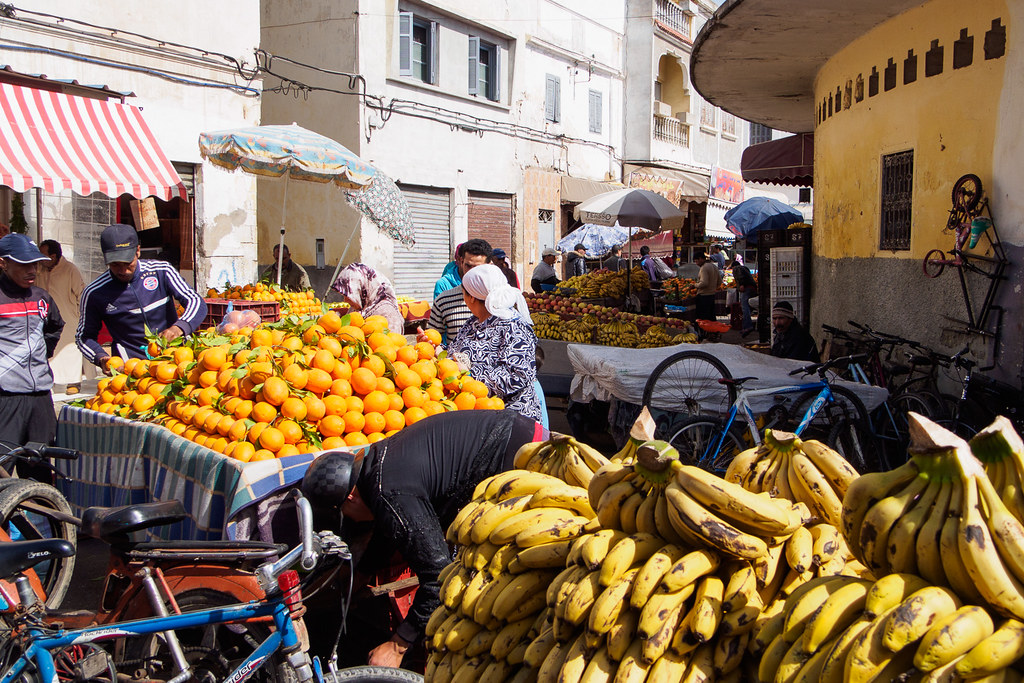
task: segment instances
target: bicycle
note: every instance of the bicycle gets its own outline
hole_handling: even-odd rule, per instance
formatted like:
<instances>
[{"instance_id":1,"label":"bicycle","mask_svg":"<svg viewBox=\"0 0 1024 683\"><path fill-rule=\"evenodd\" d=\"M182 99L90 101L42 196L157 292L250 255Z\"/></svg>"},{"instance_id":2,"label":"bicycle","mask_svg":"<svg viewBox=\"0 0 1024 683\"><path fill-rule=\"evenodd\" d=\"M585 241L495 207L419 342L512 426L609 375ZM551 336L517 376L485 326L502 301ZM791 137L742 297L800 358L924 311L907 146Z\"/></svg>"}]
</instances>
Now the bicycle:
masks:
<instances>
[{"instance_id":1,"label":"bicycle","mask_svg":"<svg viewBox=\"0 0 1024 683\"><path fill-rule=\"evenodd\" d=\"M997 415L1008 417L1019 432L1024 430L1024 401L1021 390L1005 383L975 372L978 363L966 357L970 349L966 345L961 351L953 355L940 357L940 361L944 366L955 368L961 387L961 393L955 398L948 418L935 420L941 425L965 439L971 438L979 431L990 424Z\"/></svg>"},{"instance_id":2,"label":"bicycle","mask_svg":"<svg viewBox=\"0 0 1024 683\"><path fill-rule=\"evenodd\" d=\"M826 373L832 368L850 361L853 357L845 357L796 369L790 375L817 373L819 378L816 382L745 390L743 385L756 377L724 378L718 380L734 398L725 419L706 416L690 417L667 439L679 452L684 461L718 473L724 472L735 455L748 447L743 434L735 427L738 415L743 417L753 445L761 444L760 429L750 403L750 398L760 396L782 397L796 393L809 400L807 408L781 412L783 416L795 415L800 417L793 431L799 435L820 437L841 452L848 461L863 472L867 468L870 439L863 428L867 423L867 412L861 399L849 389L831 384ZM767 426L779 426L784 420L776 418Z\"/></svg>"},{"instance_id":3,"label":"bicycle","mask_svg":"<svg viewBox=\"0 0 1024 683\"><path fill-rule=\"evenodd\" d=\"M266 597L244 603L170 615L162 600L154 596L154 607L160 611L156 617L71 629L46 622L44 608L31 589L25 571L45 560L75 554L71 544L61 539L13 542L0 546L0 578L13 580L21 606L14 607L15 598L0 586L0 597L10 629L0 646L1 683L27 680L56 681L61 674L65 680L118 681L118 667L140 667L131 671L148 679L181 683L189 679L240 682L260 672L260 680L324 681L323 673L300 643L299 632L303 607L302 586L351 558L347 545L331 531L312 532L312 511L307 500L298 495L294 497L299 514L301 542L275 562L262 563L256 573ZM258 641L255 620L270 620L274 628ZM310 573L304 583L292 567L297 564ZM233 641L231 648L222 647L219 639ZM108 650L97 643L114 643Z\"/></svg>"},{"instance_id":4,"label":"bicycle","mask_svg":"<svg viewBox=\"0 0 1024 683\"><path fill-rule=\"evenodd\" d=\"M20 461L33 465L48 463L48 458L75 459L79 457L78 451L33 442L15 447L0 441L0 446L8 449L0 458L0 541L58 539L66 540L74 548L77 543L77 528L79 523L66 499L56 488L46 483L12 477L10 473L15 462ZM73 555L39 564L29 575L37 595L51 608L59 607L71 583L75 561Z\"/></svg>"},{"instance_id":5,"label":"bicycle","mask_svg":"<svg viewBox=\"0 0 1024 683\"><path fill-rule=\"evenodd\" d=\"M922 266L925 275L930 278L936 278L940 276L947 265L956 267L971 266L968 258L975 258L983 260L997 260L979 255L967 255L964 251L972 232L973 221L980 215L987 204L987 199L983 201L983 188L980 178L973 174L965 174L954 183L952 194L952 203L945 231L955 233L954 248L948 252L939 249L930 250L924 260ZM981 224L975 229L975 233L985 225ZM954 258L946 258L947 252ZM990 227L992 222L985 219Z\"/></svg>"}]
</instances>

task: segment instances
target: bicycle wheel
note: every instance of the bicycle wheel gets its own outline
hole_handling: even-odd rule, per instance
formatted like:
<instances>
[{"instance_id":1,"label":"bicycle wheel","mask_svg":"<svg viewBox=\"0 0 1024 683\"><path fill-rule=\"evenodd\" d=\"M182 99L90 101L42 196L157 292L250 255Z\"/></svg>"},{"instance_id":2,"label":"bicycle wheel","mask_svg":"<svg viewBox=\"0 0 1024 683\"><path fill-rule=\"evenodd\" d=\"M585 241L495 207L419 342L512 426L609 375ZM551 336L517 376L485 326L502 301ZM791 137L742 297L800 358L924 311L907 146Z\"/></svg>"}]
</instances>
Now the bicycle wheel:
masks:
<instances>
[{"instance_id":1,"label":"bicycle wheel","mask_svg":"<svg viewBox=\"0 0 1024 683\"><path fill-rule=\"evenodd\" d=\"M668 357L656 366L645 384L642 400L644 406L677 413L694 415L711 414L724 414L736 399L736 388L730 384L722 384L719 380L732 378L730 371L720 360L708 353L697 351L684 351Z\"/></svg>"},{"instance_id":2,"label":"bicycle wheel","mask_svg":"<svg viewBox=\"0 0 1024 683\"><path fill-rule=\"evenodd\" d=\"M906 462L909 442L909 428L908 413L913 412L935 419L934 407L927 396L911 392L904 392L891 397L876 410L875 430L883 450L887 467L891 469Z\"/></svg>"},{"instance_id":3,"label":"bicycle wheel","mask_svg":"<svg viewBox=\"0 0 1024 683\"><path fill-rule=\"evenodd\" d=\"M805 439L813 438L821 441L840 452L858 470L865 471L872 461L878 461L877 454L872 451L871 457L867 457L873 448L869 417L862 401L853 391L842 386L831 385L833 400L822 407L800 433L801 437ZM819 392L808 392L799 398L791 413L794 431L808 411ZM851 450L849 454L843 452L844 448ZM834 429L842 424L843 429Z\"/></svg>"},{"instance_id":4,"label":"bicycle wheel","mask_svg":"<svg viewBox=\"0 0 1024 683\"><path fill-rule=\"evenodd\" d=\"M978 433L978 429L962 420L952 419L941 419L934 422L939 425L955 434L965 440L969 440Z\"/></svg>"},{"instance_id":5,"label":"bicycle wheel","mask_svg":"<svg viewBox=\"0 0 1024 683\"><path fill-rule=\"evenodd\" d=\"M0 524L10 538L23 540L64 539L77 548L77 529L73 524L59 520L47 514L48 510L70 515L72 511L67 501L56 488L47 484L30 480L12 479L0 490ZM75 563L75 555L69 557L50 560L39 564L34 567L45 593L45 605L52 609L59 607L70 585Z\"/></svg>"},{"instance_id":6,"label":"bicycle wheel","mask_svg":"<svg viewBox=\"0 0 1024 683\"><path fill-rule=\"evenodd\" d=\"M339 670L335 676L325 675L325 683L346 681L353 683L388 683L392 682L421 683L425 680L423 676L412 671L379 666L360 666Z\"/></svg>"},{"instance_id":7,"label":"bicycle wheel","mask_svg":"<svg viewBox=\"0 0 1024 683\"><path fill-rule=\"evenodd\" d=\"M953 207L966 213L971 214L977 207L981 199L983 192L982 182L978 176L974 174L965 174L956 181L951 192L951 196Z\"/></svg>"},{"instance_id":8,"label":"bicycle wheel","mask_svg":"<svg viewBox=\"0 0 1024 683\"><path fill-rule=\"evenodd\" d=\"M679 452L681 461L685 464L694 465L715 473L724 474L732 460L736 455L747 447L742 437L732 430L725 431L725 437L717 453L710 453L723 433L724 425L721 421L705 417L695 417L689 419L666 440Z\"/></svg>"},{"instance_id":9,"label":"bicycle wheel","mask_svg":"<svg viewBox=\"0 0 1024 683\"><path fill-rule=\"evenodd\" d=\"M925 276L933 279L939 277L944 270L945 265L946 255L944 251L940 249L933 249L928 252L922 263L922 269Z\"/></svg>"},{"instance_id":10,"label":"bicycle wheel","mask_svg":"<svg viewBox=\"0 0 1024 683\"><path fill-rule=\"evenodd\" d=\"M269 634L268 627L262 623L248 622L237 622L179 629L175 631L193 673L191 681L223 681L250 655ZM144 669L148 679L167 680L179 673L163 638L155 634L129 640L126 652L126 660L118 663L118 668L125 671ZM230 595L209 589L197 589L175 596L182 613L232 605L236 602ZM293 683L298 680L296 673L279 652L272 655L248 680L263 683Z\"/></svg>"}]
</instances>

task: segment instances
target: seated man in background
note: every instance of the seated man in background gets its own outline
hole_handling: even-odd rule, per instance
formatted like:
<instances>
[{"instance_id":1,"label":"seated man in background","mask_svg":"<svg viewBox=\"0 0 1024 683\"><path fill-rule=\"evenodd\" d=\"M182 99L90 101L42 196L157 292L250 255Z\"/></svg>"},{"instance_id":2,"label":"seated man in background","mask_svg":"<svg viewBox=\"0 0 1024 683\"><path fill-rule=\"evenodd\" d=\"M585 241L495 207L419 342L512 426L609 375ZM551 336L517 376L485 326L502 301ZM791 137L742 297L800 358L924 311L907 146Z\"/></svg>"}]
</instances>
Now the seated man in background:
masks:
<instances>
[{"instance_id":1,"label":"seated man in background","mask_svg":"<svg viewBox=\"0 0 1024 683\"><path fill-rule=\"evenodd\" d=\"M543 249L541 262L535 268L531 277L531 287L535 293L539 293L543 291L541 285L557 285L560 281L554 269L554 265L558 257L558 252L551 247Z\"/></svg>"},{"instance_id":2,"label":"seated man in background","mask_svg":"<svg viewBox=\"0 0 1024 683\"><path fill-rule=\"evenodd\" d=\"M772 311L772 322L775 333L775 337L771 349L771 355L776 357L813 362L821 362L815 341L808 331L804 328L796 318L792 304L787 301L780 301L774 304Z\"/></svg>"}]
</instances>

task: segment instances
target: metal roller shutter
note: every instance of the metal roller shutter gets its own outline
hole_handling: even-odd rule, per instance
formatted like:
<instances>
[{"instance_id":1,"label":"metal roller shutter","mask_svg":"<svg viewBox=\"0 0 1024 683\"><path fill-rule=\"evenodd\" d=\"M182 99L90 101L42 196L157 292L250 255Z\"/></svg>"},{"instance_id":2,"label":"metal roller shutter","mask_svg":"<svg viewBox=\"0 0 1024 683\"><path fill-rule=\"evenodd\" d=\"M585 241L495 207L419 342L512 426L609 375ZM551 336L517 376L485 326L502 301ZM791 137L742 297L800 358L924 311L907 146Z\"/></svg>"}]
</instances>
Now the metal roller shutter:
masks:
<instances>
[{"instance_id":1,"label":"metal roller shutter","mask_svg":"<svg viewBox=\"0 0 1024 683\"><path fill-rule=\"evenodd\" d=\"M512 195L477 192L468 192L468 232L469 238L479 238L487 240L493 248L502 248L512 259Z\"/></svg>"},{"instance_id":2,"label":"metal roller shutter","mask_svg":"<svg viewBox=\"0 0 1024 683\"><path fill-rule=\"evenodd\" d=\"M400 186L410 208L415 229L414 234L416 244L412 251L396 244L394 269L395 275L393 284L398 295L404 295L429 302L432 298L434 285L451 258L450 231L450 191L446 189L406 186Z\"/></svg>"}]
</instances>

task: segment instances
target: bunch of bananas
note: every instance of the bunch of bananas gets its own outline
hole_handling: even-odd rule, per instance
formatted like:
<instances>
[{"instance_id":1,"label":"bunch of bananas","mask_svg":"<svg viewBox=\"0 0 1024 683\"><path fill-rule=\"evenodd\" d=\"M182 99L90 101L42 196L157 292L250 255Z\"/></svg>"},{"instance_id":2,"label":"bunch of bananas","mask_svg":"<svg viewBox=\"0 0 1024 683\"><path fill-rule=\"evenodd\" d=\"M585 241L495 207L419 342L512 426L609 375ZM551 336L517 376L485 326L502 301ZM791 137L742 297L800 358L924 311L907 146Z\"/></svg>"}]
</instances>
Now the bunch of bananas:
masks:
<instances>
[{"instance_id":1,"label":"bunch of bananas","mask_svg":"<svg viewBox=\"0 0 1024 683\"><path fill-rule=\"evenodd\" d=\"M843 503L843 530L855 555L877 575L898 571L918 573L934 585L951 587L961 598L972 603L986 604L1004 616L1024 618L1024 526L1005 504L966 442L924 417L910 413L912 459L893 471L862 476L850 485ZM976 437L980 450L1009 450L1020 447L1020 440L1007 419L1000 418Z\"/></svg>"},{"instance_id":2,"label":"bunch of bananas","mask_svg":"<svg viewBox=\"0 0 1024 683\"><path fill-rule=\"evenodd\" d=\"M1006 418L999 417L992 425L976 435L970 442L971 451L983 464L993 487L999 493L1002 500L1017 519L1024 520L1024 443Z\"/></svg>"},{"instance_id":3,"label":"bunch of bananas","mask_svg":"<svg viewBox=\"0 0 1024 683\"><path fill-rule=\"evenodd\" d=\"M552 438L547 441L524 444L515 454L513 465L516 469L551 475L571 485L586 489L590 484L595 472L611 462L594 448L570 436L552 433Z\"/></svg>"},{"instance_id":4,"label":"bunch of bananas","mask_svg":"<svg viewBox=\"0 0 1024 683\"><path fill-rule=\"evenodd\" d=\"M684 340L675 338L669 335L663 325L651 325L640 337L636 348L655 348L679 343Z\"/></svg>"},{"instance_id":5,"label":"bunch of bananas","mask_svg":"<svg viewBox=\"0 0 1024 683\"><path fill-rule=\"evenodd\" d=\"M594 331L597 326L596 316L589 314L578 320L571 320L562 322L559 331L559 338L567 342L580 343L593 343Z\"/></svg>"},{"instance_id":6,"label":"bunch of bananas","mask_svg":"<svg viewBox=\"0 0 1024 683\"><path fill-rule=\"evenodd\" d=\"M529 644L551 618L546 609L546 589L566 563L572 541L583 533L594 517L585 489L574 487L557 478L538 472L511 470L483 480L475 490L471 502L461 510L447 530L447 540L460 546L459 557L440 574L442 604L432 615L425 629L429 654L427 681L505 681L523 662Z\"/></svg>"},{"instance_id":7,"label":"bunch of bananas","mask_svg":"<svg viewBox=\"0 0 1024 683\"><path fill-rule=\"evenodd\" d=\"M837 527L841 525L842 502L849 485L859 475L841 455L819 441L811 440L804 441L792 433L766 429L762 444L738 454L730 464L725 476L726 480L740 485L749 491L769 493L774 496L806 504L813 514Z\"/></svg>"},{"instance_id":8,"label":"bunch of bananas","mask_svg":"<svg viewBox=\"0 0 1024 683\"><path fill-rule=\"evenodd\" d=\"M560 339L560 334L562 319L557 314L538 312L532 312L531 317L534 323L533 330L537 337L543 339Z\"/></svg>"},{"instance_id":9,"label":"bunch of bananas","mask_svg":"<svg viewBox=\"0 0 1024 683\"><path fill-rule=\"evenodd\" d=\"M759 623L750 642L750 655L759 658L757 681L844 682L911 680L943 681L964 680L1020 680L1021 673L1009 668L1024 651L1024 623L1010 617L997 624L983 606L962 604L959 596L946 588L930 585L928 581L912 574L891 573L874 582L848 577L833 577L811 581L787 599L783 610Z\"/></svg>"},{"instance_id":10,"label":"bunch of bananas","mask_svg":"<svg viewBox=\"0 0 1024 683\"><path fill-rule=\"evenodd\" d=\"M595 335L595 342L600 345L617 346L629 348L636 348L639 342L639 336L638 329L634 323L617 320L613 320L602 325L598 326Z\"/></svg>"}]
</instances>

